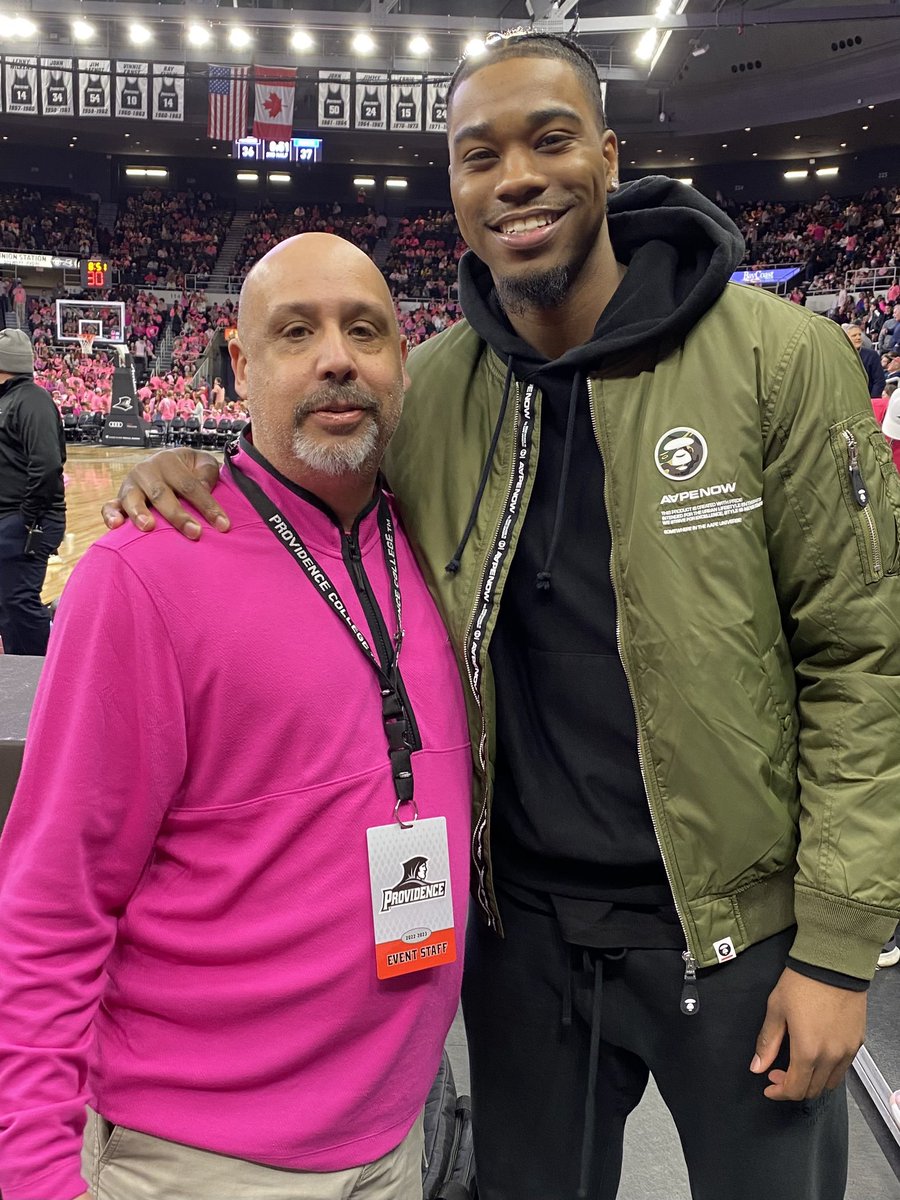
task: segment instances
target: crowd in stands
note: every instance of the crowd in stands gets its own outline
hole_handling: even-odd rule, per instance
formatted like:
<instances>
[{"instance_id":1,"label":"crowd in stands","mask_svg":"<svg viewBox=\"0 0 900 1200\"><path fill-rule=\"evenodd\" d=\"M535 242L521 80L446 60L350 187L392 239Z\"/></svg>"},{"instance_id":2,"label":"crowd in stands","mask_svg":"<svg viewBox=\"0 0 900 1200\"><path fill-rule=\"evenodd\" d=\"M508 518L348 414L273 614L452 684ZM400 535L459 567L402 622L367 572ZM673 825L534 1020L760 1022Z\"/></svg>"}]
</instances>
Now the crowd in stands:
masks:
<instances>
[{"instance_id":1,"label":"crowd in stands","mask_svg":"<svg viewBox=\"0 0 900 1200\"><path fill-rule=\"evenodd\" d=\"M338 201L326 203L303 204L287 210L267 202L258 207L250 217L232 268L233 275L244 276L255 262L275 245L289 237L306 232L325 232L346 238L364 250L371 256L378 241L385 236L388 220L385 215L364 204L356 204L345 209Z\"/></svg>"},{"instance_id":2,"label":"crowd in stands","mask_svg":"<svg viewBox=\"0 0 900 1200\"><path fill-rule=\"evenodd\" d=\"M87 197L40 191L30 187L5 187L0 192L0 248L25 250L31 252L58 253L86 256L97 248L97 202Z\"/></svg>"},{"instance_id":3,"label":"crowd in stands","mask_svg":"<svg viewBox=\"0 0 900 1200\"><path fill-rule=\"evenodd\" d=\"M398 323L402 332L407 338L410 348L448 327L461 318L462 314L458 303L451 301L431 301L417 306L395 302Z\"/></svg>"},{"instance_id":4,"label":"crowd in stands","mask_svg":"<svg viewBox=\"0 0 900 1200\"><path fill-rule=\"evenodd\" d=\"M392 238L385 271L392 292L396 298L421 297L440 300L452 299L457 293L456 277L458 261L466 247L460 236L453 211L430 211L421 215L401 218L397 231Z\"/></svg>"},{"instance_id":5,"label":"crowd in stands","mask_svg":"<svg viewBox=\"0 0 900 1200\"><path fill-rule=\"evenodd\" d=\"M169 288L182 288L187 276L195 276L199 286L203 287L217 258L233 216L233 208L218 200L208 192L181 191L170 193L157 188L148 188L127 196L118 213L109 248L111 266L120 271L123 282Z\"/></svg>"},{"instance_id":6,"label":"crowd in stands","mask_svg":"<svg viewBox=\"0 0 900 1200\"><path fill-rule=\"evenodd\" d=\"M196 293L185 297L169 311L173 337L172 354L172 365L179 373L189 377L195 373L212 337L218 329L236 325L237 319L237 302L227 302L223 304L209 304L204 293Z\"/></svg>"}]
</instances>

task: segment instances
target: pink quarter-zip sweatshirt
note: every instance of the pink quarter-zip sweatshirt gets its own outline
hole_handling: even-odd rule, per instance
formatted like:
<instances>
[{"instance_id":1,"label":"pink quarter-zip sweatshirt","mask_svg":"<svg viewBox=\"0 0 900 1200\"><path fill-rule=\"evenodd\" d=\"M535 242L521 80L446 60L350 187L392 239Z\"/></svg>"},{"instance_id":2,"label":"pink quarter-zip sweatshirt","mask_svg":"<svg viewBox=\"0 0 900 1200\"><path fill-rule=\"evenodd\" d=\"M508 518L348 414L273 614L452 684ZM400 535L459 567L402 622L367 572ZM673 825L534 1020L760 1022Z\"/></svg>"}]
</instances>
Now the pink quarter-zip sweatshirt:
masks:
<instances>
[{"instance_id":1,"label":"pink quarter-zip sweatshirt","mask_svg":"<svg viewBox=\"0 0 900 1200\"><path fill-rule=\"evenodd\" d=\"M234 522L227 536L208 529L195 544L164 525L150 536L122 527L92 546L74 572L60 604L30 726L22 775L0 847L0 1184L4 1200L68 1200L85 1190L78 1162L86 1102L111 1122L219 1153L301 1171L334 1171L373 1161L400 1144L424 1104L458 1000L468 885L471 764L461 683L449 640L401 530L396 540L405 633L400 665L422 746L412 756L420 817L446 816L459 961L385 982L377 980L365 829L391 822L394 800L377 679L350 633L232 483L224 477L215 494ZM242 452L236 463L273 498L333 580L358 628L372 636L363 606L342 557L342 533L329 514ZM374 510L357 528L363 565L391 634L396 618Z\"/></svg>"}]
</instances>

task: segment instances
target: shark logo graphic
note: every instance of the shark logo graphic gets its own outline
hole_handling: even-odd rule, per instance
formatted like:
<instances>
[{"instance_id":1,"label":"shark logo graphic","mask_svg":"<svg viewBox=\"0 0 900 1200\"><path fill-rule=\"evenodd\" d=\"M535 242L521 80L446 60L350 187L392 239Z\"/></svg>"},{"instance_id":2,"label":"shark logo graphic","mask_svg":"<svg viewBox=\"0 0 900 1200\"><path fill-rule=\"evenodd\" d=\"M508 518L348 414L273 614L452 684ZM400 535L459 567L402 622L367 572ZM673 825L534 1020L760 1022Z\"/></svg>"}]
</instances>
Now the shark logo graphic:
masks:
<instances>
[{"instance_id":1,"label":"shark logo graphic","mask_svg":"<svg viewBox=\"0 0 900 1200\"><path fill-rule=\"evenodd\" d=\"M432 899L443 898L446 893L446 881L427 882L428 856L416 856L402 863L403 876L399 883L388 889L383 889L381 912L387 912L397 907Z\"/></svg>"},{"instance_id":2,"label":"shark logo graphic","mask_svg":"<svg viewBox=\"0 0 900 1200\"><path fill-rule=\"evenodd\" d=\"M134 408L134 403L131 397L125 395L119 397L118 401L111 408L124 412L131 412Z\"/></svg>"}]
</instances>

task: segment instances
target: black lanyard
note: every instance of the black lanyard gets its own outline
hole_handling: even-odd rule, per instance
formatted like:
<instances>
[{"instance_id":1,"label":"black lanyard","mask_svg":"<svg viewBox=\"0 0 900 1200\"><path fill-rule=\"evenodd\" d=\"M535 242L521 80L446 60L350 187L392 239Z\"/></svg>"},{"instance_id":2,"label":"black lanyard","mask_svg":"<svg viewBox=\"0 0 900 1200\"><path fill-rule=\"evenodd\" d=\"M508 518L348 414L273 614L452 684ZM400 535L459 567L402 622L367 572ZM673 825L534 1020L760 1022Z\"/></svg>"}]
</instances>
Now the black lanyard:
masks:
<instances>
[{"instance_id":1,"label":"black lanyard","mask_svg":"<svg viewBox=\"0 0 900 1200\"><path fill-rule=\"evenodd\" d=\"M236 448L226 454L225 462L232 479L281 545L294 557L322 598L347 628L378 679L382 700L382 719L387 741L396 798L394 816L405 826L398 814L402 805L413 804L414 818L418 815L415 802L410 743L411 731L399 689L399 656L403 639L402 606L393 522L383 491L379 491L377 515L382 548L390 579L396 618L396 630L393 641L393 650L387 662L380 661L365 635L353 621L336 587L308 549L299 534L258 484L234 465L233 458Z\"/></svg>"}]
</instances>

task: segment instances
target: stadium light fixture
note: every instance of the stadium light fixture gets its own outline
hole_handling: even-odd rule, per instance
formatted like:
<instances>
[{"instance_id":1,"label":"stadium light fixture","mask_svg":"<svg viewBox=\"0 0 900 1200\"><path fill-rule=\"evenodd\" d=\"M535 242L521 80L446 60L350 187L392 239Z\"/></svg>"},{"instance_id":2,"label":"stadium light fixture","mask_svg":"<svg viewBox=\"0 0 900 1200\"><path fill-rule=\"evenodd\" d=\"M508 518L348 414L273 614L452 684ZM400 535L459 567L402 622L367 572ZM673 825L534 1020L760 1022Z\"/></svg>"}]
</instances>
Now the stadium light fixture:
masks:
<instances>
[{"instance_id":1,"label":"stadium light fixture","mask_svg":"<svg viewBox=\"0 0 900 1200\"><path fill-rule=\"evenodd\" d=\"M209 28L201 24L191 23L187 29L187 39L190 44L196 47L200 47L208 45L212 38L212 34Z\"/></svg>"},{"instance_id":2,"label":"stadium light fixture","mask_svg":"<svg viewBox=\"0 0 900 1200\"><path fill-rule=\"evenodd\" d=\"M257 172L239 171L236 177L239 182L258 182L259 177Z\"/></svg>"},{"instance_id":3,"label":"stadium light fixture","mask_svg":"<svg viewBox=\"0 0 900 1200\"><path fill-rule=\"evenodd\" d=\"M784 172L784 178L788 180L796 180L808 178L808 170L792 170Z\"/></svg>"},{"instance_id":4,"label":"stadium light fixture","mask_svg":"<svg viewBox=\"0 0 900 1200\"><path fill-rule=\"evenodd\" d=\"M353 185L358 188L366 188L375 186L375 181L374 177L366 176L358 176L353 179Z\"/></svg>"},{"instance_id":5,"label":"stadium light fixture","mask_svg":"<svg viewBox=\"0 0 900 1200\"><path fill-rule=\"evenodd\" d=\"M649 62L652 58L656 49L658 37L657 29L651 28L646 30L640 39L635 50L635 56L640 60Z\"/></svg>"},{"instance_id":6,"label":"stadium light fixture","mask_svg":"<svg viewBox=\"0 0 900 1200\"><path fill-rule=\"evenodd\" d=\"M469 40L464 47L464 57L479 57L485 53L486 49L484 40L476 37Z\"/></svg>"},{"instance_id":7,"label":"stadium light fixture","mask_svg":"<svg viewBox=\"0 0 900 1200\"><path fill-rule=\"evenodd\" d=\"M666 17L671 13L673 0L659 0L655 12L656 19L662 19Z\"/></svg>"},{"instance_id":8,"label":"stadium light fixture","mask_svg":"<svg viewBox=\"0 0 900 1200\"><path fill-rule=\"evenodd\" d=\"M408 185L407 179L400 177L387 177L385 180L385 186L394 189L405 189Z\"/></svg>"},{"instance_id":9,"label":"stadium light fixture","mask_svg":"<svg viewBox=\"0 0 900 1200\"><path fill-rule=\"evenodd\" d=\"M268 173L268 181L272 183L290 183L292 178L289 173L281 172Z\"/></svg>"},{"instance_id":10,"label":"stadium light fixture","mask_svg":"<svg viewBox=\"0 0 900 1200\"><path fill-rule=\"evenodd\" d=\"M835 166L816 169L816 175L822 177L830 177L837 176L839 172L839 168Z\"/></svg>"},{"instance_id":11,"label":"stadium light fixture","mask_svg":"<svg viewBox=\"0 0 900 1200\"><path fill-rule=\"evenodd\" d=\"M691 186L693 182L693 177L676 177L676 182Z\"/></svg>"},{"instance_id":12,"label":"stadium light fixture","mask_svg":"<svg viewBox=\"0 0 900 1200\"><path fill-rule=\"evenodd\" d=\"M143 167L132 166L124 168L126 176L135 177L167 178L169 173L167 169L159 167Z\"/></svg>"},{"instance_id":13,"label":"stadium light fixture","mask_svg":"<svg viewBox=\"0 0 900 1200\"><path fill-rule=\"evenodd\" d=\"M152 38L152 33L147 27L139 23L132 23L129 29L129 37L132 44L140 46L149 42Z\"/></svg>"},{"instance_id":14,"label":"stadium light fixture","mask_svg":"<svg viewBox=\"0 0 900 1200\"><path fill-rule=\"evenodd\" d=\"M26 39L34 36L38 31L36 24L26 17L18 15L11 17L6 16L0 17L0 37L5 37L19 39Z\"/></svg>"},{"instance_id":15,"label":"stadium light fixture","mask_svg":"<svg viewBox=\"0 0 900 1200\"><path fill-rule=\"evenodd\" d=\"M230 31L228 36L229 44L235 49L245 49L251 44L252 38L249 32L241 26L235 26Z\"/></svg>"},{"instance_id":16,"label":"stadium light fixture","mask_svg":"<svg viewBox=\"0 0 900 1200\"><path fill-rule=\"evenodd\" d=\"M371 35L363 31L359 31L354 36L351 43L352 48L356 53L363 54L368 54L373 52L377 45Z\"/></svg>"},{"instance_id":17,"label":"stadium light fixture","mask_svg":"<svg viewBox=\"0 0 900 1200\"><path fill-rule=\"evenodd\" d=\"M96 28L88 22L80 18L73 21L71 27L73 37L76 41L83 42L87 42L93 39L96 35Z\"/></svg>"},{"instance_id":18,"label":"stadium light fixture","mask_svg":"<svg viewBox=\"0 0 900 1200\"><path fill-rule=\"evenodd\" d=\"M306 31L301 29L295 29L292 34L290 41L291 47L298 51L308 51L314 48L314 40L310 34Z\"/></svg>"},{"instance_id":19,"label":"stadium light fixture","mask_svg":"<svg viewBox=\"0 0 900 1200\"><path fill-rule=\"evenodd\" d=\"M431 45L427 38L421 35L416 35L409 40L409 49L412 54L418 56L424 56L429 54L431 50Z\"/></svg>"}]
</instances>

